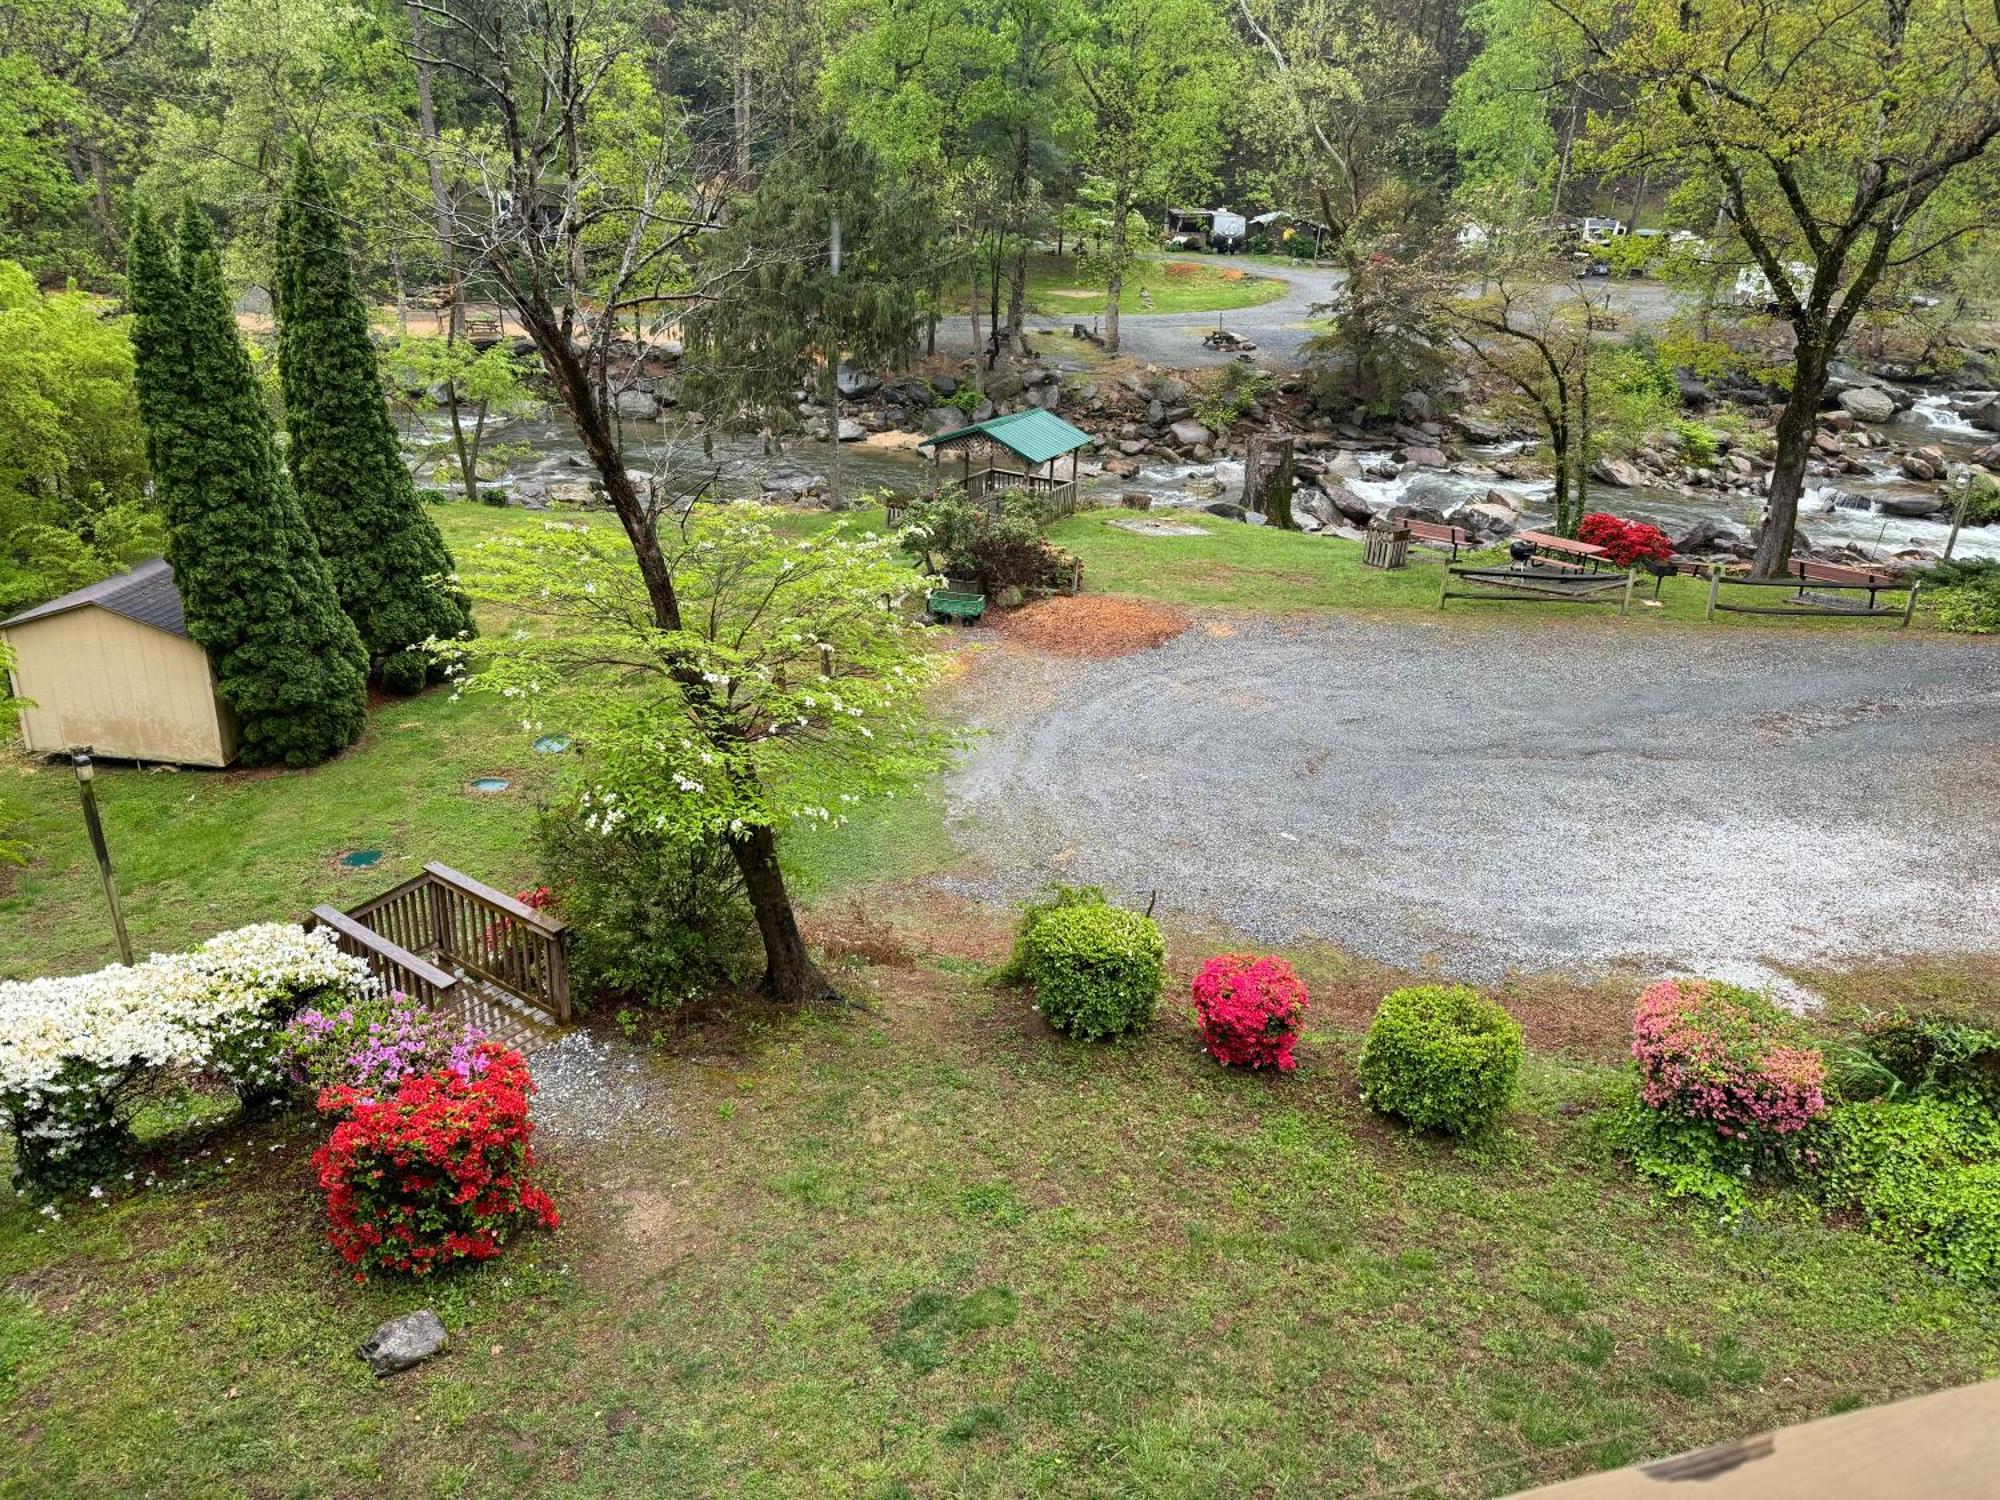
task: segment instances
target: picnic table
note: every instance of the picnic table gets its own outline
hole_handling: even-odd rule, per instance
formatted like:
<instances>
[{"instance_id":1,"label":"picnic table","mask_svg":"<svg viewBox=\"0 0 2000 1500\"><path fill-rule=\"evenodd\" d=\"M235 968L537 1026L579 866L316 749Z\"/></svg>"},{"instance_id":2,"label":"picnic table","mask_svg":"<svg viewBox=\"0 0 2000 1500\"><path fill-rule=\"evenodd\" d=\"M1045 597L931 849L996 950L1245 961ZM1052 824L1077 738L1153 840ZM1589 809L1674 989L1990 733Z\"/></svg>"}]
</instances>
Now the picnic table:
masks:
<instances>
[{"instance_id":1,"label":"picnic table","mask_svg":"<svg viewBox=\"0 0 2000 1500\"><path fill-rule=\"evenodd\" d=\"M1605 547L1551 534L1534 531L1520 531L1515 534L1515 540L1530 544L1539 553L1550 554L1544 560L1545 565L1560 569L1596 571L1609 557Z\"/></svg>"}]
</instances>

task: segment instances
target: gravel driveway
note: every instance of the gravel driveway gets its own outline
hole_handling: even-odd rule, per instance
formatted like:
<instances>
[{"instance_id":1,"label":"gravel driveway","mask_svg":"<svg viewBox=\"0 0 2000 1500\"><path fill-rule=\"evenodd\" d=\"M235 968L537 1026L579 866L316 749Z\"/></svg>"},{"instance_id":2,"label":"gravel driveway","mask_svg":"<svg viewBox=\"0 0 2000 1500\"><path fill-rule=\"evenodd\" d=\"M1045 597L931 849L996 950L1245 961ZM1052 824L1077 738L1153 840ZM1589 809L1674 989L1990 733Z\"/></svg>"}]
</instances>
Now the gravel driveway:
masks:
<instances>
[{"instance_id":1,"label":"gravel driveway","mask_svg":"<svg viewBox=\"0 0 2000 1500\"><path fill-rule=\"evenodd\" d=\"M1432 622L1210 620L1165 647L1110 661L1061 661L998 648L985 654L965 693L986 735L950 784L957 842L989 875L972 886L983 897L1013 897L1051 878L1100 882L1130 896L1158 888L1163 909L1220 920L1268 943L1317 938L1398 964L1436 956L1450 973L1487 980L1510 967L1595 972L1616 961L1762 978L1761 961L1841 960L1880 953L2000 949L2000 651L1984 643L1893 636L1864 626L1840 634L1515 625L1480 618Z\"/></svg>"}]
</instances>

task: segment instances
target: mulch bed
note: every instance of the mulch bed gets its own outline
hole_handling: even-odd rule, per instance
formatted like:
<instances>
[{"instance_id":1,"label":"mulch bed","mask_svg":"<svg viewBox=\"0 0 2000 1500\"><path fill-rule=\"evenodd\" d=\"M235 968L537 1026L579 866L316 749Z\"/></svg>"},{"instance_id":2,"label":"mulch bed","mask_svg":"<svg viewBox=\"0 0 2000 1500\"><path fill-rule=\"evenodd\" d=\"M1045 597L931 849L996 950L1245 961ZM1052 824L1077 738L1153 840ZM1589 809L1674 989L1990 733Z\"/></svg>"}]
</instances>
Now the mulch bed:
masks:
<instances>
[{"instance_id":1,"label":"mulch bed","mask_svg":"<svg viewBox=\"0 0 2000 1500\"><path fill-rule=\"evenodd\" d=\"M1191 620L1184 610L1128 599L1087 595L1046 599L1009 612L989 615L996 632L1008 641L1053 655L1097 659L1112 658L1163 645L1186 630Z\"/></svg>"}]
</instances>

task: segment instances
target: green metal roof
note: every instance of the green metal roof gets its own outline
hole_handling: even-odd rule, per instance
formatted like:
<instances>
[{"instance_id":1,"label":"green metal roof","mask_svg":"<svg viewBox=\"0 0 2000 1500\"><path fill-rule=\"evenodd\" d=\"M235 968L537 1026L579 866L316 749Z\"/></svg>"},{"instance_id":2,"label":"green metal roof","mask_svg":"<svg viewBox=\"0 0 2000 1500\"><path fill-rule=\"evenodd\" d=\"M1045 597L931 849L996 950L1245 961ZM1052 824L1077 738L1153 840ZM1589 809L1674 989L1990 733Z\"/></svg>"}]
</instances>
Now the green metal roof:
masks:
<instances>
[{"instance_id":1,"label":"green metal roof","mask_svg":"<svg viewBox=\"0 0 2000 1500\"><path fill-rule=\"evenodd\" d=\"M940 447L957 442L984 437L1007 448L1029 464L1042 464L1062 454L1090 445L1094 441L1089 435L1054 414L1037 407L1016 413L994 417L980 423L925 439L919 446Z\"/></svg>"}]
</instances>

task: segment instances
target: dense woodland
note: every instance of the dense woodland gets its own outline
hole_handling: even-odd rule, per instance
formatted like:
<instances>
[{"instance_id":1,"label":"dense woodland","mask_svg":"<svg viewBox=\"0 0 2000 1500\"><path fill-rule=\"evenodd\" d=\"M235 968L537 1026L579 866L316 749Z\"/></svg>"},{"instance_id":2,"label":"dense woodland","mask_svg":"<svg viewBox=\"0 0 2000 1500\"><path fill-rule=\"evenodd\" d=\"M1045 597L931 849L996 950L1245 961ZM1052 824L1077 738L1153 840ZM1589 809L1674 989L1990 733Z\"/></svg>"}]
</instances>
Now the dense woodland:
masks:
<instances>
[{"instance_id":1,"label":"dense woodland","mask_svg":"<svg viewBox=\"0 0 2000 1500\"><path fill-rule=\"evenodd\" d=\"M644 503L626 477L614 386L631 337L687 337L695 397L739 417L782 410L847 357L893 364L968 310L990 361L1021 349L1031 257L1039 245L1084 246L1107 286L1105 340L1117 348L1120 280L1177 205L1290 213L1342 279L1321 344L1345 397L1383 413L1452 364L1476 366L1542 416L1558 481L1587 467L1592 424L1593 323L1565 289L1555 227L1593 214L1626 220L1668 271L1714 296L1746 271L1768 283L1771 327L1755 376L1794 399L1777 428L1765 570L1788 553L1820 393L1837 353L1860 333L1906 332L1926 360L1990 289L1995 192L1988 146L2000 126L2000 25L1959 0L1678 4L1647 0L793 0L757 5L604 0L9 0L0 5L0 257L24 269L0 284L10 439L0 465L0 603L15 603L157 546L112 317L123 307L134 210L196 207L217 225L223 281L252 316L278 294L281 207L297 156L345 230L360 291L405 326L462 328L464 307L495 304L518 322L646 564ZM472 353L413 346L407 364L446 378L468 492L479 420L510 397L510 371L472 368ZM1697 318L1673 356L1684 368L1743 360Z\"/></svg>"}]
</instances>

